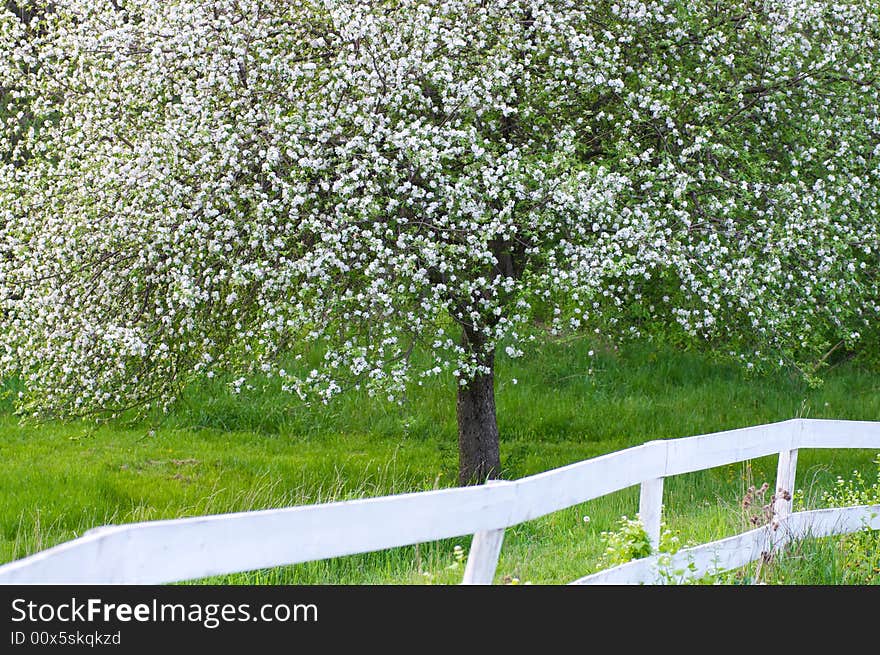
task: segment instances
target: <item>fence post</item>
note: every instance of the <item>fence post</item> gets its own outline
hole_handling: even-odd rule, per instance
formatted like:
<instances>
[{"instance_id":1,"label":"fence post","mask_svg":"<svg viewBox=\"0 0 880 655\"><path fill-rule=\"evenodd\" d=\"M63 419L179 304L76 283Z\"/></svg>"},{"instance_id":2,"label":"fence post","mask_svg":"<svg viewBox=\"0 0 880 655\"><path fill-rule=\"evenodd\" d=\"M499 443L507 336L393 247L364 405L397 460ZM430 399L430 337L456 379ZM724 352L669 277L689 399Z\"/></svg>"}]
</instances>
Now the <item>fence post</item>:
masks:
<instances>
[{"instance_id":1,"label":"fence post","mask_svg":"<svg viewBox=\"0 0 880 655\"><path fill-rule=\"evenodd\" d=\"M474 534L462 582L465 585L489 585L493 582L503 540L505 529L479 531ZM505 480L487 480L486 485L506 484Z\"/></svg>"},{"instance_id":2,"label":"fence post","mask_svg":"<svg viewBox=\"0 0 880 655\"><path fill-rule=\"evenodd\" d=\"M787 492L790 496L794 494L794 488L798 451L797 449L781 451L778 458L776 488L776 499L774 507L776 517L781 520L788 516L791 512L792 503L791 499L786 500L782 496L782 492Z\"/></svg>"},{"instance_id":3,"label":"fence post","mask_svg":"<svg viewBox=\"0 0 880 655\"><path fill-rule=\"evenodd\" d=\"M649 539L652 549L657 550L659 546L661 523L663 488L663 478L661 477L642 482L640 488L639 516Z\"/></svg>"},{"instance_id":4,"label":"fence post","mask_svg":"<svg viewBox=\"0 0 880 655\"><path fill-rule=\"evenodd\" d=\"M784 529L785 520L791 512L796 470L798 449L780 451L778 458L776 486L775 491L774 513L772 529L778 533L773 537L774 549L780 548L787 539ZM785 492L790 497L787 501L784 496ZM783 532L779 533L781 527Z\"/></svg>"},{"instance_id":5,"label":"fence post","mask_svg":"<svg viewBox=\"0 0 880 655\"><path fill-rule=\"evenodd\" d=\"M497 566L504 534L504 529L481 531L474 534L462 582L465 585L487 585L492 584Z\"/></svg>"}]
</instances>

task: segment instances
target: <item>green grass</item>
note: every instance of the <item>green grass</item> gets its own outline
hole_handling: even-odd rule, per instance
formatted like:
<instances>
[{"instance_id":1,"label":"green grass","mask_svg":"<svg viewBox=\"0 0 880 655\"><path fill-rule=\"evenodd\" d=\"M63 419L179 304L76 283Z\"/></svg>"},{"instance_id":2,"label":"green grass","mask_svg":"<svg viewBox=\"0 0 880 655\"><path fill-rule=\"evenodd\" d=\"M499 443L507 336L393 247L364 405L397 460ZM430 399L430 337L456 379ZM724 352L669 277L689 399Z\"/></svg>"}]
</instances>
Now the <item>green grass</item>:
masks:
<instances>
[{"instance_id":1,"label":"green grass","mask_svg":"<svg viewBox=\"0 0 880 655\"><path fill-rule=\"evenodd\" d=\"M295 505L454 486L457 466L454 389L450 376L413 388L403 406L353 392L328 405L308 408L269 383L250 395L234 396L220 381L191 386L171 414L97 425L82 421L21 425L8 404L0 408L0 562L9 561L73 538L98 525ZM496 385L504 477L518 478L655 439L680 437L798 417L880 420L880 376L850 363L834 367L822 388L808 389L800 379L785 372L746 378L740 368L718 363L699 353L640 345L586 355L595 345L581 340L543 344L524 360L499 359ZM636 514L639 489L633 488L511 528L506 532L497 579L561 584L593 571L602 550L601 531L613 529L620 516ZM373 553L212 579L224 583L456 583L464 567L454 556L454 546L470 547L468 537ZM685 541L707 542L743 529L738 502L749 483L774 482L775 458L764 459L671 478L666 482L666 521ZM798 485L812 498L854 469L871 472L876 451L803 451L799 457Z\"/></svg>"},{"instance_id":2,"label":"green grass","mask_svg":"<svg viewBox=\"0 0 880 655\"><path fill-rule=\"evenodd\" d=\"M822 538L802 540L789 545L768 563L756 562L718 577L726 584L753 584L758 581L763 584L776 585L876 585L880 584L880 570L875 568L870 576L861 575L846 564L846 552L843 546L845 539L837 537L826 537ZM873 540L876 549L876 536Z\"/></svg>"}]
</instances>

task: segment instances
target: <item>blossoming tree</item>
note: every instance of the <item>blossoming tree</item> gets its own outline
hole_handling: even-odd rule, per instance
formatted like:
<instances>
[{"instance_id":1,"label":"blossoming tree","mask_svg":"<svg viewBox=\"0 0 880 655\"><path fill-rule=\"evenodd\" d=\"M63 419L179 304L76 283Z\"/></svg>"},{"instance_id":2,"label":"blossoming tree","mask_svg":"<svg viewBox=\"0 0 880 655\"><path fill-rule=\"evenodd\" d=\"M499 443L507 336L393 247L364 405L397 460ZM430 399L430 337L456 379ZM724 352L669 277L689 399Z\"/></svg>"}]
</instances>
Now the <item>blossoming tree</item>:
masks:
<instances>
[{"instance_id":1,"label":"blossoming tree","mask_svg":"<svg viewBox=\"0 0 880 655\"><path fill-rule=\"evenodd\" d=\"M303 397L328 398L352 384L396 397L411 382L449 370L457 379L461 483L495 477L501 471L494 397L495 354L524 355L531 321L539 311L553 331L592 329L617 338L664 330L729 344L748 362L809 362L838 343L853 344L871 331L878 314L880 134L877 1L493 0L137 0L48 2L16 0L0 18L0 118L0 373L22 378L25 410L66 415L172 401L179 385L196 376L234 371L236 389L257 366ZM318 346L323 364L301 372L281 369L278 357ZM431 361L417 365L413 352L425 351Z\"/></svg>"}]
</instances>

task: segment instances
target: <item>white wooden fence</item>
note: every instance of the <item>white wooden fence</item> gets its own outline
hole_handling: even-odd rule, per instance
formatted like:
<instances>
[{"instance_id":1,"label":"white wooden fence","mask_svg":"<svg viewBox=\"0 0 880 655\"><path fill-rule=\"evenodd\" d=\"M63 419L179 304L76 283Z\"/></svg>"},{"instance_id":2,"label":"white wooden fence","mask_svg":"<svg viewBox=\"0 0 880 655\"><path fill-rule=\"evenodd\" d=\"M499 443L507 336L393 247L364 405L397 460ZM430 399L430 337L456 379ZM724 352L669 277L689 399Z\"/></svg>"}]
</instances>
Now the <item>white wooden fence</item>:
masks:
<instances>
[{"instance_id":1,"label":"white wooden fence","mask_svg":"<svg viewBox=\"0 0 880 655\"><path fill-rule=\"evenodd\" d=\"M799 448L847 448L880 449L880 422L793 419L788 421L687 438L656 441L514 481L307 506L100 527L76 539L0 567L0 584L151 584L172 582L368 552L470 534L474 535L463 579L464 584L487 584L493 581L505 528L635 485L641 485L639 513L654 544L659 538L664 478L775 454L779 455L776 488L793 491ZM731 569L757 559L767 548L777 548L787 539L850 533L865 528L880 529L880 505L828 509L790 514L790 503L781 500L776 506L777 528L764 527L702 546L681 550L665 565L673 569L690 565L693 575ZM579 578L573 584L661 582L657 555Z\"/></svg>"}]
</instances>

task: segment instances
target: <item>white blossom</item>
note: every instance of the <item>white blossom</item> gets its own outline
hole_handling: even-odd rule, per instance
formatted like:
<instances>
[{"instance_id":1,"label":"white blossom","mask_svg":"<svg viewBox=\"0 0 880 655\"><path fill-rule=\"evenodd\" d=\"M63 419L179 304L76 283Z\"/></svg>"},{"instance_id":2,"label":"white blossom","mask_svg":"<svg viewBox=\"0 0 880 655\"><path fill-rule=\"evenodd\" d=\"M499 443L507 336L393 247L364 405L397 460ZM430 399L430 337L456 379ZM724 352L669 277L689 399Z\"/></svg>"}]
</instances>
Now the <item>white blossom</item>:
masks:
<instances>
[{"instance_id":1,"label":"white blossom","mask_svg":"<svg viewBox=\"0 0 880 655\"><path fill-rule=\"evenodd\" d=\"M0 374L21 376L32 411L79 413L158 400L167 405L183 380L230 371L236 391L262 366L277 372L279 353L319 346L324 361L309 374L278 370L289 392L328 400L352 377L369 390L398 398L410 378L450 372L462 383L490 369L495 348L519 357L534 337L528 327L536 314L546 318L548 332L590 331L620 340L667 330L700 340L726 340L747 363L815 360L840 338L852 344L877 328L880 206L877 0L832 3L818 0L755 3L636 0L589 4L572 0L404 0L368 2L333 0L70 0L21 2L31 19L0 8L0 148ZM417 371L411 353L419 347L430 353Z\"/></svg>"}]
</instances>

